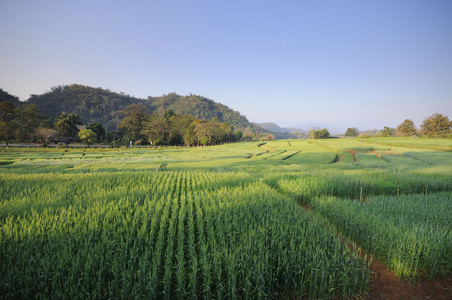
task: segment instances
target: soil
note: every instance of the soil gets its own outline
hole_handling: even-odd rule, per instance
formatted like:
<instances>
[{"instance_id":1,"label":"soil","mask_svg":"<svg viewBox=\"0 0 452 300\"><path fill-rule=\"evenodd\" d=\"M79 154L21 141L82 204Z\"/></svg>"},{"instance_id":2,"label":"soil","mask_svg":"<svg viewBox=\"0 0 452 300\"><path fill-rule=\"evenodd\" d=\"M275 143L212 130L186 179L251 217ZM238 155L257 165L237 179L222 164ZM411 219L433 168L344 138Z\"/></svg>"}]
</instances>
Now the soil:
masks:
<instances>
[{"instance_id":1,"label":"soil","mask_svg":"<svg viewBox=\"0 0 452 300\"><path fill-rule=\"evenodd\" d=\"M357 151L355 150L344 150L350 153L353 157L354 161L357 162L357 158L356 155Z\"/></svg>"},{"instance_id":2,"label":"soil","mask_svg":"<svg viewBox=\"0 0 452 300\"><path fill-rule=\"evenodd\" d=\"M362 258L367 257L368 262L372 259L370 266L371 271L370 286L368 293L364 298L370 300L386 299L389 300L418 300L422 299L441 300L452 300L452 277L441 277L430 280L424 277L410 282L411 281L402 280L389 270L388 267L373 257L363 249L356 249L351 242L346 242L343 238L339 237L339 239L342 243L346 243L351 250L358 252ZM302 210L306 211L310 209L308 205L302 205Z\"/></svg>"},{"instance_id":3,"label":"soil","mask_svg":"<svg viewBox=\"0 0 452 300\"><path fill-rule=\"evenodd\" d=\"M423 278L410 282L399 278L387 268L388 267L373 257L370 267L371 271L370 288L366 299L372 300L381 299L433 299L437 300L444 299L452 300L452 277L446 278L438 278L431 280ZM359 253L363 259L366 254L365 250L360 250ZM367 259L368 261L372 258L368 255ZM350 248L354 248L349 245Z\"/></svg>"},{"instance_id":4,"label":"soil","mask_svg":"<svg viewBox=\"0 0 452 300\"><path fill-rule=\"evenodd\" d=\"M368 151L361 152L362 153L368 153L376 155L380 159L382 154L387 154L387 153L388 152L392 154L398 154L392 150L388 151L385 153L374 151L376 150L372 150ZM349 153L353 156L354 161L357 162L357 159L356 154L360 152L361 151L353 150L343 150Z\"/></svg>"}]
</instances>

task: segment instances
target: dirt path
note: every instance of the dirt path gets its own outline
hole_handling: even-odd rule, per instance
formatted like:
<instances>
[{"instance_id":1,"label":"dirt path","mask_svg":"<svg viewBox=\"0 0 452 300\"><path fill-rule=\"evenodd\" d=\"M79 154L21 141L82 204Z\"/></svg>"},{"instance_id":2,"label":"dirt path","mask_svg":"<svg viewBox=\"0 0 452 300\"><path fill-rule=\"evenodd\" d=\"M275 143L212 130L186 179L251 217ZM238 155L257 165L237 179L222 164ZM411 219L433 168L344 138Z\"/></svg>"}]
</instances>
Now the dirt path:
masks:
<instances>
[{"instance_id":1,"label":"dirt path","mask_svg":"<svg viewBox=\"0 0 452 300\"><path fill-rule=\"evenodd\" d=\"M435 299L452 299L452 278L441 278L433 280L429 280L424 278L411 283L400 279L393 273L382 263L374 258L373 258L370 267L372 272L371 275L370 288L367 299L371 300L378 299ZM359 253L362 258L366 255L366 251L360 249ZM350 244L349 246L352 250L357 251ZM372 258L368 255L368 261Z\"/></svg>"},{"instance_id":2,"label":"dirt path","mask_svg":"<svg viewBox=\"0 0 452 300\"><path fill-rule=\"evenodd\" d=\"M351 154L355 162L358 162L356 154L359 153L368 153L376 155L377 157L381 159L381 155L384 154L388 154L388 153L396 155L398 154L396 152L392 150L381 152L382 151L377 152L376 150L363 151L359 151L351 149L352 150L343 150Z\"/></svg>"},{"instance_id":3,"label":"dirt path","mask_svg":"<svg viewBox=\"0 0 452 300\"><path fill-rule=\"evenodd\" d=\"M362 258L367 257L368 262L372 259L370 267L371 271L370 288L366 299L371 300L378 299L393 300L418 300L422 299L441 300L452 300L452 277L440 278L433 280L429 280L424 278L416 281L410 282L399 279L396 275L389 270L386 265L377 260L364 250L362 249L359 250L353 247L352 243L346 241L338 235L340 241L347 244L348 248L359 253ZM308 205L302 205L302 210L306 211L310 209Z\"/></svg>"},{"instance_id":4,"label":"dirt path","mask_svg":"<svg viewBox=\"0 0 452 300\"><path fill-rule=\"evenodd\" d=\"M357 162L357 158L356 155L357 151L355 150L343 150L351 154L355 162Z\"/></svg>"}]
</instances>

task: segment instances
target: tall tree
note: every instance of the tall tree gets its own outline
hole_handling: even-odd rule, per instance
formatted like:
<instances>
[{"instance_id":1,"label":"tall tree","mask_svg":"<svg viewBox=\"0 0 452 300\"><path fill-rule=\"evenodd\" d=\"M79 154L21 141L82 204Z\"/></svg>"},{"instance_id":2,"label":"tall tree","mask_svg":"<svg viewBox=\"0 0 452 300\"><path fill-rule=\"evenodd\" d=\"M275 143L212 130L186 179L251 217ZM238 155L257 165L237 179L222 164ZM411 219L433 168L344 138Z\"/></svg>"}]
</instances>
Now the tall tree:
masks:
<instances>
[{"instance_id":1,"label":"tall tree","mask_svg":"<svg viewBox=\"0 0 452 300\"><path fill-rule=\"evenodd\" d=\"M81 117L74 113L71 113L67 114L64 112L60 113L55 119L55 128L59 131L62 136L67 137L76 137L79 131L78 125L83 125L83 123Z\"/></svg>"},{"instance_id":2,"label":"tall tree","mask_svg":"<svg viewBox=\"0 0 452 300\"><path fill-rule=\"evenodd\" d=\"M14 120L15 116L15 106L9 102L5 101L0 103L0 138L1 140L5 140L6 145L8 145L9 141L13 139L14 138L15 130Z\"/></svg>"},{"instance_id":3,"label":"tall tree","mask_svg":"<svg viewBox=\"0 0 452 300\"><path fill-rule=\"evenodd\" d=\"M175 145L179 145L185 142L184 139L184 135L185 135L188 128L193 122L196 118L194 117L188 116L174 115L169 119L170 125L169 139L169 143Z\"/></svg>"},{"instance_id":4,"label":"tall tree","mask_svg":"<svg viewBox=\"0 0 452 300\"><path fill-rule=\"evenodd\" d=\"M358 136L359 132L357 128L355 127L351 128L347 128L346 133L345 131L345 136L348 137L354 137Z\"/></svg>"},{"instance_id":5,"label":"tall tree","mask_svg":"<svg viewBox=\"0 0 452 300\"><path fill-rule=\"evenodd\" d=\"M176 115L173 110L169 109L167 111L166 109L164 116L166 120L167 118L167 120Z\"/></svg>"},{"instance_id":6,"label":"tall tree","mask_svg":"<svg viewBox=\"0 0 452 300\"><path fill-rule=\"evenodd\" d=\"M169 122L166 118L162 117L155 117L155 116L148 121L143 123L142 134L147 137L147 140L154 145L164 145L169 143L169 136L171 127Z\"/></svg>"},{"instance_id":7,"label":"tall tree","mask_svg":"<svg viewBox=\"0 0 452 300\"><path fill-rule=\"evenodd\" d=\"M36 134L36 135L39 139L44 141L46 145L49 143L49 139L57 137L59 133L58 132L57 130L51 128L41 127L37 129Z\"/></svg>"},{"instance_id":8,"label":"tall tree","mask_svg":"<svg viewBox=\"0 0 452 300\"><path fill-rule=\"evenodd\" d=\"M0 102L8 102L15 106L19 106L22 104L17 96L14 96L4 91L2 90L4 89L0 89Z\"/></svg>"},{"instance_id":9,"label":"tall tree","mask_svg":"<svg viewBox=\"0 0 452 300\"><path fill-rule=\"evenodd\" d=\"M416 132L417 132L413 121L409 119L405 119L397 128L397 133L402 136L406 137L410 137L416 134Z\"/></svg>"},{"instance_id":10,"label":"tall tree","mask_svg":"<svg viewBox=\"0 0 452 300\"><path fill-rule=\"evenodd\" d=\"M145 139L145 135L142 133L143 127L143 123L148 121L150 116L147 112L147 108L143 104L139 103L140 104L133 104L129 105L126 109L122 111L122 114L126 116L123 118L118 126L119 130L124 133L124 138L130 140L136 141Z\"/></svg>"},{"instance_id":11,"label":"tall tree","mask_svg":"<svg viewBox=\"0 0 452 300\"><path fill-rule=\"evenodd\" d=\"M183 138L184 140L185 145L189 146L192 145L196 145L197 143L197 139L195 131L196 125L199 121L200 120L196 119L186 128L185 133Z\"/></svg>"},{"instance_id":12,"label":"tall tree","mask_svg":"<svg viewBox=\"0 0 452 300\"><path fill-rule=\"evenodd\" d=\"M437 113L436 113L431 116L425 119L421 125L421 131L422 135L429 137L448 137L452 136L452 123L447 116Z\"/></svg>"},{"instance_id":13,"label":"tall tree","mask_svg":"<svg viewBox=\"0 0 452 300\"><path fill-rule=\"evenodd\" d=\"M331 137L331 136L327 128L323 128L325 129L313 130L311 130L310 133L310 138L313 139L327 139Z\"/></svg>"},{"instance_id":14,"label":"tall tree","mask_svg":"<svg viewBox=\"0 0 452 300\"><path fill-rule=\"evenodd\" d=\"M195 125L195 132L198 142L199 142L204 145L208 145L212 143L212 140L215 135L215 131L219 125L214 123L203 121Z\"/></svg>"},{"instance_id":15,"label":"tall tree","mask_svg":"<svg viewBox=\"0 0 452 300\"><path fill-rule=\"evenodd\" d=\"M95 123L90 123L86 128L86 129L90 129L95 133L96 133L97 138L96 139L97 142L101 142L105 140L106 132L104 128L101 123L97 122Z\"/></svg>"},{"instance_id":16,"label":"tall tree","mask_svg":"<svg viewBox=\"0 0 452 300\"><path fill-rule=\"evenodd\" d=\"M36 131L41 125L45 118L43 117L35 104L29 104L20 106L15 109L15 113L14 124L16 128L16 139L20 141L28 141L33 142L36 137L35 135Z\"/></svg>"},{"instance_id":17,"label":"tall tree","mask_svg":"<svg viewBox=\"0 0 452 300\"><path fill-rule=\"evenodd\" d=\"M95 132L92 130L86 128L79 131L78 134L79 139L84 143L89 147L91 143L92 144L97 140L97 136Z\"/></svg>"},{"instance_id":18,"label":"tall tree","mask_svg":"<svg viewBox=\"0 0 452 300\"><path fill-rule=\"evenodd\" d=\"M382 137L390 137L395 136L396 130L393 128L385 126L380 132Z\"/></svg>"}]
</instances>

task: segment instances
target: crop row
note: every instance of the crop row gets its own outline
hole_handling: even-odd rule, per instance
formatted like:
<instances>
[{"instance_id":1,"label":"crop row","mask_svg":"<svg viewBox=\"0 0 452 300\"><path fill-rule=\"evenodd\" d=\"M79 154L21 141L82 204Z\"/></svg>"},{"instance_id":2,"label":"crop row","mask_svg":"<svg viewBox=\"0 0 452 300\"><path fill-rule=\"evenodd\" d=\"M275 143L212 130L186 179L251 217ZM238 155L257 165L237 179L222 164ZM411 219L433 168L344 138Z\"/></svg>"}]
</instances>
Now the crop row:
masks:
<instances>
[{"instance_id":1,"label":"crop row","mask_svg":"<svg viewBox=\"0 0 452 300\"><path fill-rule=\"evenodd\" d=\"M124 298L181 299L214 298L223 299L300 297L321 298L345 297L366 289L369 273L365 263L343 245L329 232L300 211L295 203L262 182L252 182L245 173L168 172L127 172L88 174L32 174L0 176L2 189L0 212L0 294L2 298Z\"/></svg>"},{"instance_id":2,"label":"crop row","mask_svg":"<svg viewBox=\"0 0 452 300\"><path fill-rule=\"evenodd\" d=\"M440 193L432 195L409 195L397 197L377 197L365 203L332 197L324 197L318 198L312 202L312 207L326 217L349 237L363 247L369 250L382 261L400 277L411 278L424 274L430 277L440 274L447 275L452 273L452 230L450 226L452 222L452 193Z\"/></svg>"}]
</instances>

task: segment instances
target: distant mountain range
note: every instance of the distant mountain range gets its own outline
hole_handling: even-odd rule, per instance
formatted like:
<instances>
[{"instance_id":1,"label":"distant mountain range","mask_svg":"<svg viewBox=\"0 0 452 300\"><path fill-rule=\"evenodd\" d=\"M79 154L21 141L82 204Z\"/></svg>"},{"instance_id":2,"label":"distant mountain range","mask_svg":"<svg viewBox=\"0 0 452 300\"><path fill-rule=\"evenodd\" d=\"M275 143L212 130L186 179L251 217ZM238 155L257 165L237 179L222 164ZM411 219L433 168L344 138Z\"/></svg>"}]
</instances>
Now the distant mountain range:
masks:
<instances>
[{"instance_id":1,"label":"distant mountain range","mask_svg":"<svg viewBox=\"0 0 452 300\"><path fill-rule=\"evenodd\" d=\"M268 122L264 123L254 123L258 126L264 129L273 133L282 133L301 132L306 133L306 131L301 129L293 128L282 128L276 124L272 122Z\"/></svg>"},{"instance_id":2,"label":"distant mountain range","mask_svg":"<svg viewBox=\"0 0 452 300\"><path fill-rule=\"evenodd\" d=\"M268 131L274 134L276 139L288 139L301 138L305 138L308 136L309 132L306 131L301 129L295 128L282 128L276 124L272 122L267 122L265 123L253 123L257 126L261 128L266 131Z\"/></svg>"},{"instance_id":3,"label":"distant mountain range","mask_svg":"<svg viewBox=\"0 0 452 300\"><path fill-rule=\"evenodd\" d=\"M254 123L258 126L265 130L273 133L278 138L300 138L300 136L308 137L310 130L317 130L327 128L330 134L335 135L343 134L345 132L329 126L322 124L314 125L316 124L305 124L303 128L307 128L306 130L298 128L292 127L285 127L283 128L272 122L266 122L264 123ZM287 137L280 137L285 136Z\"/></svg>"}]
</instances>

